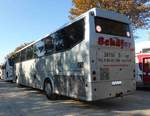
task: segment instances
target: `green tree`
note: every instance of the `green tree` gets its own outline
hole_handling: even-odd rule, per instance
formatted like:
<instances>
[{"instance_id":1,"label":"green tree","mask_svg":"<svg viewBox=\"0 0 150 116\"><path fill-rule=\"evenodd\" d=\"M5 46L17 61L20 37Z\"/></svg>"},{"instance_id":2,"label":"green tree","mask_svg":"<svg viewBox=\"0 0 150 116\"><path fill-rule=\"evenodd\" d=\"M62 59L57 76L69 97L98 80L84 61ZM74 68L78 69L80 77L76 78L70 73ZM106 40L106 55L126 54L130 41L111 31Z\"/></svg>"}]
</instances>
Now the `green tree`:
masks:
<instances>
[{"instance_id":1,"label":"green tree","mask_svg":"<svg viewBox=\"0 0 150 116\"><path fill-rule=\"evenodd\" d=\"M70 16L68 16L72 19L86 11L94 7L104 9L113 11L129 16L129 17L133 24L134 28L134 29L141 28L146 28L150 27L150 0L72 0L73 6L70 10Z\"/></svg>"}]
</instances>

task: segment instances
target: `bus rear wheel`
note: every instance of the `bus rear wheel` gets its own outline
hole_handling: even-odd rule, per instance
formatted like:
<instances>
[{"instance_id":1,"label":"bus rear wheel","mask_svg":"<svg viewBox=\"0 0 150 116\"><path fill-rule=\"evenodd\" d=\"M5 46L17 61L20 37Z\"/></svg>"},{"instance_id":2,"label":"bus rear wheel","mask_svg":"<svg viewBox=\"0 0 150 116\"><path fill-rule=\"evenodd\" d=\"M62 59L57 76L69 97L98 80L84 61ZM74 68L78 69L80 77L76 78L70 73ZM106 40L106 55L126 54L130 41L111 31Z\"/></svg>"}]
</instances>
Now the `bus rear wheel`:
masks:
<instances>
[{"instance_id":1,"label":"bus rear wheel","mask_svg":"<svg viewBox=\"0 0 150 116\"><path fill-rule=\"evenodd\" d=\"M52 86L50 81L46 81L44 85L44 91L48 99L53 99L53 93Z\"/></svg>"}]
</instances>

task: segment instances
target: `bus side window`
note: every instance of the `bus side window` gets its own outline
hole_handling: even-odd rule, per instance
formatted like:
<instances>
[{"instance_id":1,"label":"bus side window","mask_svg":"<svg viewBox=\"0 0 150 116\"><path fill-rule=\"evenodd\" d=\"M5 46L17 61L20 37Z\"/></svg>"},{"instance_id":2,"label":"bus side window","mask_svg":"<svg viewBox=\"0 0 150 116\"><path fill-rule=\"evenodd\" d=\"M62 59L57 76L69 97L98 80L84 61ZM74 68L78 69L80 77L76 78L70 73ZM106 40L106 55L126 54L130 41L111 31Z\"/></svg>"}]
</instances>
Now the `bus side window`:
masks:
<instances>
[{"instance_id":1,"label":"bus side window","mask_svg":"<svg viewBox=\"0 0 150 116\"><path fill-rule=\"evenodd\" d=\"M53 38L55 39L55 46L56 52L60 52L64 51L64 38L63 29L60 30L53 34Z\"/></svg>"},{"instance_id":2,"label":"bus side window","mask_svg":"<svg viewBox=\"0 0 150 116\"><path fill-rule=\"evenodd\" d=\"M70 25L52 34L52 37L55 41L55 46L56 52L62 52L68 50L72 48L83 40L84 38L85 24L84 19L82 19L78 21L73 23Z\"/></svg>"},{"instance_id":3,"label":"bus side window","mask_svg":"<svg viewBox=\"0 0 150 116\"><path fill-rule=\"evenodd\" d=\"M85 28L84 19L82 19L72 24L65 28L64 29L65 36L64 34L65 37L64 38L65 49L71 49L72 48L79 43L84 39L84 34Z\"/></svg>"},{"instance_id":4,"label":"bus side window","mask_svg":"<svg viewBox=\"0 0 150 116\"><path fill-rule=\"evenodd\" d=\"M27 49L21 51L21 61L25 61L26 59L26 50Z\"/></svg>"},{"instance_id":5,"label":"bus side window","mask_svg":"<svg viewBox=\"0 0 150 116\"><path fill-rule=\"evenodd\" d=\"M12 60L11 57L8 61L10 66L13 66L14 64L13 58Z\"/></svg>"},{"instance_id":6,"label":"bus side window","mask_svg":"<svg viewBox=\"0 0 150 116\"><path fill-rule=\"evenodd\" d=\"M20 52L18 53L16 53L14 57L14 62L16 63L20 62Z\"/></svg>"},{"instance_id":7,"label":"bus side window","mask_svg":"<svg viewBox=\"0 0 150 116\"><path fill-rule=\"evenodd\" d=\"M46 55L49 55L53 53L54 49L54 41L52 37L50 36L49 36L44 39L45 41L45 47Z\"/></svg>"},{"instance_id":8,"label":"bus side window","mask_svg":"<svg viewBox=\"0 0 150 116\"><path fill-rule=\"evenodd\" d=\"M34 44L33 49L33 58L37 58L38 57L36 53L36 46Z\"/></svg>"},{"instance_id":9,"label":"bus side window","mask_svg":"<svg viewBox=\"0 0 150 116\"><path fill-rule=\"evenodd\" d=\"M27 48L27 60L29 60L33 58L33 53L34 55L33 50L33 46L29 46L31 47Z\"/></svg>"}]
</instances>

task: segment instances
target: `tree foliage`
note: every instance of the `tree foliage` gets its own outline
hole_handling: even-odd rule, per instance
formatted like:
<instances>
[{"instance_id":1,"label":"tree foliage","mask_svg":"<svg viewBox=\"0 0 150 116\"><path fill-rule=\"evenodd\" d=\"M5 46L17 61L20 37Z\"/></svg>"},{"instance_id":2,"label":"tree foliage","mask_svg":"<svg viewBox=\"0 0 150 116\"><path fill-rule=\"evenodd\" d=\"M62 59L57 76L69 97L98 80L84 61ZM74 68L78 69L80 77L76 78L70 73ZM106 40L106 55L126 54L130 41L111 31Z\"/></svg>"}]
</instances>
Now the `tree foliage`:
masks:
<instances>
[{"instance_id":1,"label":"tree foliage","mask_svg":"<svg viewBox=\"0 0 150 116\"><path fill-rule=\"evenodd\" d=\"M81 14L94 7L104 9L113 11L129 16L129 17L132 22L135 29L138 28L148 28L150 26L149 22L150 24L150 0L72 0L73 6L74 7L70 9L70 16L68 16L72 19Z\"/></svg>"}]
</instances>

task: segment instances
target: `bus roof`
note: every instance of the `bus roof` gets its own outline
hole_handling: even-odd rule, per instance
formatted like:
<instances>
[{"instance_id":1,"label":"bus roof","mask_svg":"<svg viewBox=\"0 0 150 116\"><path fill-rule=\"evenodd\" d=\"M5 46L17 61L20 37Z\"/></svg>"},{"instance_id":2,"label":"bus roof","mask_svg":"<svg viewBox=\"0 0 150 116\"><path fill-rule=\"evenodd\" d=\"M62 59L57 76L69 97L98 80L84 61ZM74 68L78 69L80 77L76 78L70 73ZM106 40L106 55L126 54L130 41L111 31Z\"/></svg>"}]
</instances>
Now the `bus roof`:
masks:
<instances>
[{"instance_id":1,"label":"bus roof","mask_svg":"<svg viewBox=\"0 0 150 116\"><path fill-rule=\"evenodd\" d=\"M115 12L101 9L96 8L92 8L94 9L91 9L91 11L94 11L95 15L98 16L105 18L106 18L117 21L122 22L129 24L131 24L131 22L128 17L122 14Z\"/></svg>"}]
</instances>

